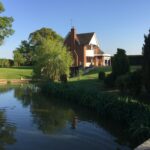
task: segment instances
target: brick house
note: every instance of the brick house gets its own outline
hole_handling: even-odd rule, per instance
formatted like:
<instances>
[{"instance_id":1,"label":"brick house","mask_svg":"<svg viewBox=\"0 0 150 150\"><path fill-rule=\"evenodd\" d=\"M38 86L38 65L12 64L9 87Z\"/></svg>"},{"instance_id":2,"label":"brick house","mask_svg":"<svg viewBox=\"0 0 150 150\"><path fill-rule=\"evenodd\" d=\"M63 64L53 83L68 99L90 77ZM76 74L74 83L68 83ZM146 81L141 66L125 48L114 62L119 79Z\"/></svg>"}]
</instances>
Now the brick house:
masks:
<instances>
[{"instance_id":1,"label":"brick house","mask_svg":"<svg viewBox=\"0 0 150 150\"><path fill-rule=\"evenodd\" d=\"M100 45L95 32L87 33L85 33L77 34L75 28L72 28L70 32L67 35L65 39L65 44L68 48L69 51L71 51L74 61L73 67L84 66L82 67L99 66L107 66L111 65L111 56L108 54L104 54L104 52L100 49Z\"/></svg>"}]
</instances>

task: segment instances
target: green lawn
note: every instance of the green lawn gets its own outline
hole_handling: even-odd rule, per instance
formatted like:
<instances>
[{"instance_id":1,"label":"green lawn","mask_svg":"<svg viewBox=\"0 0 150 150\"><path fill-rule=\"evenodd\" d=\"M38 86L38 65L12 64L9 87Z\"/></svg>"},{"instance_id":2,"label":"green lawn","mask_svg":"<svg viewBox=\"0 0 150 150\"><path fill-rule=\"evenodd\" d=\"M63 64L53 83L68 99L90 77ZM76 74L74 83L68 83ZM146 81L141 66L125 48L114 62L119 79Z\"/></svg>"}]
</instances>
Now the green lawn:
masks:
<instances>
[{"instance_id":1,"label":"green lawn","mask_svg":"<svg viewBox=\"0 0 150 150\"><path fill-rule=\"evenodd\" d=\"M79 86L85 88L89 88L95 90L102 90L104 89L104 85L103 81L98 80L98 74L100 71L104 71L107 74L111 73L111 69L112 71L111 67L97 67L99 68L94 68L96 69L92 70L88 73L84 75L82 75L78 77L70 78L68 83L72 85Z\"/></svg>"},{"instance_id":2,"label":"green lawn","mask_svg":"<svg viewBox=\"0 0 150 150\"><path fill-rule=\"evenodd\" d=\"M70 84L83 87L84 88L90 88L95 90L102 91L102 90L106 91L106 89L104 85L104 82L99 80L98 79L98 74L100 71L104 71L106 75L111 73L112 69L111 67L97 67L99 68L94 68L96 69L92 70L88 73L84 75L82 75L79 77L70 78L69 80L69 84ZM141 68L140 66L131 66L130 68L131 72Z\"/></svg>"},{"instance_id":3,"label":"green lawn","mask_svg":"<svg viewBox=\"0 0 150 150\"><path fill-rule=\"evenodd\" d=\"M112 71L111 67L98 67L100 68L96 68L90 71L88 71L90 72L86 74L79 77L71 78L70 81L84 80L87 80L90 79L88 80L93 79L98 79L98 73L101 71L103 71L107 74L111 73L111 69Z\"/></svg>"},{"instance_id":4,"label":"green lawn","mask_svg":"<svg viewBox=\"0 0 150 150\"><path fill-rule=\"evenodd\" d=\"M31 67L14 67L10 68L0 68L0 79L17 79L26 78L24 79L32 78L32 74L33 72Z\"/></svg>"},{"instance_id":5,"label":"green lawn","mask_svg":"<svg viewBox=\"0 0 150 150\"><path fill-rule=\"evenodd\" d=\"M82 75L82 76L69 79L70 83L76 82L76 83L80 85L89 86L93 84L96 85L101 86L101 85L100 81L99 80L98 79L98 74L100 71L104 71L106 74L106 75L110 73L111 73L111 67L100 67L98 68L97 68L91 71L85 75ZM32 78L32 76L33 72L32 67L14 67L10 68L0 68L0 79L17 79L26 78L24 79ZM137 69L141 67L133 67L135 66L131 67L131 69L132 71ZM98 81L97 83L98 80L99 82Z\"/></svg>"}]
</instances>

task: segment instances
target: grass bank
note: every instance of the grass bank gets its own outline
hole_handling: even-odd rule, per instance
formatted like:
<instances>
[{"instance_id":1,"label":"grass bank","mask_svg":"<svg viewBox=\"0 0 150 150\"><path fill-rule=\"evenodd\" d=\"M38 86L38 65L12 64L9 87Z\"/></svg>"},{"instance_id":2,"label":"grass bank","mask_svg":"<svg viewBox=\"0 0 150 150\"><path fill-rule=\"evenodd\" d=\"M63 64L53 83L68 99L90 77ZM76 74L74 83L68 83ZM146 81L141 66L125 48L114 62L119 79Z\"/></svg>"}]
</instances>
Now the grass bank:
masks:
<instances>
[{"instance_id":1,"label":"grass bank","mask_svg":"<svg viewBox=\"0 0 150 150\"><path fill-rule=\"evenodd\" d=\"M70 78L68 84L78 86L84 88L91 88L98 91L108 91L106 92L110 91L108 92L113 91L114 93L114 89L106 89L106 87L104 85L103 81L100 81L98 78L98 74L100 71L105 72L106 76L112 72L112 67L98 67L100 68L96 68L92 70L86 74L82 75L78 77ZM141 66L131 66L130 69L132 73L134 71L141 68Z\"/></svg>"},{"instance_id":2,"label":"grass bank","mask_svg":"<svg viewBox=\"0 0 150 150\"><path fill-rule=\"evenodd\" d=\"M0 68L0 79L22 79L20 78L28 79L32 78L32 72L33 74L32 67L13 67L11 68Z\"/></svg>"},{"instance_id":3,"label":"grass bank","mask_svg":"<svg viewBox=\"0 0 150 150\"><path fill-rule=\"evenodd\" d=\"M105 90L104 84L102 80L101 82L98 78L98 74L101 70L102 71L106 73L106 75L112 72L110 71L112 70L111 67L98 67L100 68L96 68L85 74L78 77L70 78L68 82L69 85L70 83L70 86L76 86L82 88L80 87L85 88L86 88L90 89L88 88L94 89L98 91L101 90Z\"/></svg>"}]
</instances>

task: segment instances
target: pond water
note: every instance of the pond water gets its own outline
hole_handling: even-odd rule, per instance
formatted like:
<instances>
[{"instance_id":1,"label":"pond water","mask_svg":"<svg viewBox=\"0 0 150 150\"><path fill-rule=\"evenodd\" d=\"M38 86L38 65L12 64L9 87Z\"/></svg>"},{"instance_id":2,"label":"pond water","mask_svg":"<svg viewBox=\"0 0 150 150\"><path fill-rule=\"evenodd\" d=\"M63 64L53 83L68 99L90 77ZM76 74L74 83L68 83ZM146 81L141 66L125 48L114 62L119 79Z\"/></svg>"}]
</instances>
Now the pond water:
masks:
<instances>
[{"instance_id":1,"label":"pond water","mask_svg":"<svg viewBox=\"0 0 150 150\"><path fill-rule=\"evenodd\" d=\"M32 149L39 150L118 150L116 149L126 150L130 149L127 145L123 144L119 144L119 140L108 127L111 127L111 123L106 125L101 121L99 119L96 114L80 108L76 106L72 106L67 104L60 100L57 100L53 98L47 98L37 93L31 85L21 85L19 86L4 86L0 87L0 150L34 150Z\"/></svg>"}]
</instances>

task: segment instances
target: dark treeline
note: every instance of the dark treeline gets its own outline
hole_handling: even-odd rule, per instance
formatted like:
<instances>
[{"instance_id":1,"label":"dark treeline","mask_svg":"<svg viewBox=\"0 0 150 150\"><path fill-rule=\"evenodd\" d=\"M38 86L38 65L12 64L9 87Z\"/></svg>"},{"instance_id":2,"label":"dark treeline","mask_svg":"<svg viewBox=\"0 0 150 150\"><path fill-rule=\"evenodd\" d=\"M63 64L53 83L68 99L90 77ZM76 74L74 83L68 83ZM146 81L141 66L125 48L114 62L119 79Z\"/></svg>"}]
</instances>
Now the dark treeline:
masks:
<instances>
[{"instance_id":1,"label":"dark treeline","mask_svg":"<svg viewBox=\"0 0 150 150\"><path fill-rule=\"evenodd\" d=\"M142 66L143 62L143 56L141 55L127 55L129 62L130 66Z\"/></svg>"},{"instance_id":2,"label":"dark treeline","mask_svg":"<svg viewBox=\"0 0 150 150\"><path fill-rule=\"evenodd\" d=\"M12 67L14 65L14 61L10 59L0 59L0 67L5 68Z\"/></svg>"}]
</instances>

